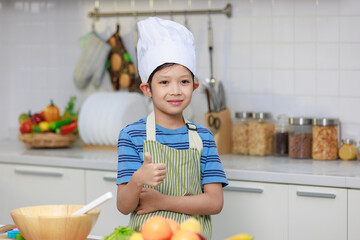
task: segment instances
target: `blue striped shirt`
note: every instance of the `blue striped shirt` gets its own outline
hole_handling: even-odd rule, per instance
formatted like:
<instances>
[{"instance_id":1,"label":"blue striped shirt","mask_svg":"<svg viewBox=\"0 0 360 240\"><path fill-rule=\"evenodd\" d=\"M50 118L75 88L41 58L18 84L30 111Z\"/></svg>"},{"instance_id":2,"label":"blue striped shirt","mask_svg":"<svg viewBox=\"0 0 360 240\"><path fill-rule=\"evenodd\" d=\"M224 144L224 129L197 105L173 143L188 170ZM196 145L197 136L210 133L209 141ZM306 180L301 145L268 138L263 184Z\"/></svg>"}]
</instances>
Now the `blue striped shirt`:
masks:
<instances>
[{"instance_id":1,"label":"blue striped shirt","mask_svg":"<svg viewBox=\"0 0 360 240\"><path fill-rule=\"evenodd\" d=\"M138 121L131 124L122 129L119 135L118 144L118 167L117 184L127 183L130 179L134 172L140 168L143 162L143 143L146 139L146 118L143 118ZM196 123L197 131L203 143L203 150L200 161L201 175L201 180L202 190L204 184L213 183L221 183L225 187L228 183L217 150L213 135L208 129ZM188 130L186 126L176 129L169 129L156 125L156 141L169 147L180 150L189 150L189 141Z\"/></svg>"}]
</instances>

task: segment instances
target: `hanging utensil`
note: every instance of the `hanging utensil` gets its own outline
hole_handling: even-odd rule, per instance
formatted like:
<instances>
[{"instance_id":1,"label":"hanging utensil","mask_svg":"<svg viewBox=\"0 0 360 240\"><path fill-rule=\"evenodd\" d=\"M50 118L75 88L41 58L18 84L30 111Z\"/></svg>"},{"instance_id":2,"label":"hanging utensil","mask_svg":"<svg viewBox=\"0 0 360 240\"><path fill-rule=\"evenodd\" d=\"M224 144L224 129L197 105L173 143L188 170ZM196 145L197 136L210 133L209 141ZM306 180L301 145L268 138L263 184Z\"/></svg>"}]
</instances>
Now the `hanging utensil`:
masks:
<instances>
[{"instance_id":1,"label":"hanging utensil","mask_svg":"<svg viewBox=\"0 0 360 240\"><path fill-rule=\"evenodd\" d=\"M103 195L99 197L93 201L84 206L74 213L71 215L74 216L81 215L86 213L102 204L112 198L113 196L111 192L108 192Z\"/></svg>"}]
</instances>

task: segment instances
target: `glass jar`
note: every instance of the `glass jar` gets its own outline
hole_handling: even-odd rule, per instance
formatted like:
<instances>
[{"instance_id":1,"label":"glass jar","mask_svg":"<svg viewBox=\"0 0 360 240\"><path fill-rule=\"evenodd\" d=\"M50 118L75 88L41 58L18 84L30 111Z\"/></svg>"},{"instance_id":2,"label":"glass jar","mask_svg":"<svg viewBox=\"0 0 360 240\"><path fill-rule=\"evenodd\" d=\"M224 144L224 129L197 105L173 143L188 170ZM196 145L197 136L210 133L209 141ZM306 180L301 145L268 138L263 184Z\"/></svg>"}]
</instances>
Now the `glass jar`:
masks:
<instances>
[{"instance_id":1,"label":"glass jar","mask_svg":"<svg viewBox=\"0 0 360 240\"><path fill-rule=\"evenodd\" d=\"M314 118L313 123L313 136L312 155L313 159L318 160L333 160L338 159L338 145L339 121L338 119L318 118Z\"/></svg>"},{"instance_id":2,"label":"glass jar","mask_svg":"<svg viewBox=\"0 0 360 240\"><path fill-rule=\"evenodd\" d=\"M360 160L360 141L359 144L357 148L357 160Z\"/></svg>"},{"instance_id":3,"label":"glass jar","mask_svg":"<svg viewBox=\"0 0 360 240\"><path fill-rule=\"evenodd\" d=\"M249 138L248 131L248 127L249 129L248 123L250 119L251 121L252 115L252 113L248 112L236 112L235 114L235 118L234 125L232 131L232 153L237 154L247 154L249 153L248 144L248 136Z\"/></svg>"},{"instance_id":4,"label":"glass jar","mask_svg":"<svg viewBox=\"0 0 360 240\"><path fill-rule=\"evenodd\" d=\"M289 118L285 115L283 114L278 116L275 127L274 142L274 154L278 156L288 156L288 148L289 128Z\"/></svg>"},{"instance_id":5,"label":"glass jar","mask_svg":"<svg viewBox=\"0 0 360 240\"><path fill-rule=\"evenodd\" d=\"M264 156L265 155L271 155L273 152L273 145L274 133L275 127L270 113L259 112L259 113L252 113L252 119L249 123L249 154L252 155Z\"/></svg>"},{"instance_id":6,"label":"glass jar","mask_svg":"<svg viewBox=\"0 0 360 240\"><path fill-rule=\"evenodd\" d=\"M312 158L312 128L313 120L310 118L305 118L299 117L297 118L290 118L289 121L290 126L289 139L289 157L294 158L305 159Z\"/></svg>"},{"instance_id":7,"label":"glass jar","mask_svg":"<svg viewBox=\"0 0 360 240\"><path fill-rule=\"evenodd\" d=\"M357 149L355 145L355 142L351 139L344 139L343 141L342 139L342 144L340 148L339 149L339 155L340 159L345 160L356 160L357 156Z\"/></svg>"}]
</instances>

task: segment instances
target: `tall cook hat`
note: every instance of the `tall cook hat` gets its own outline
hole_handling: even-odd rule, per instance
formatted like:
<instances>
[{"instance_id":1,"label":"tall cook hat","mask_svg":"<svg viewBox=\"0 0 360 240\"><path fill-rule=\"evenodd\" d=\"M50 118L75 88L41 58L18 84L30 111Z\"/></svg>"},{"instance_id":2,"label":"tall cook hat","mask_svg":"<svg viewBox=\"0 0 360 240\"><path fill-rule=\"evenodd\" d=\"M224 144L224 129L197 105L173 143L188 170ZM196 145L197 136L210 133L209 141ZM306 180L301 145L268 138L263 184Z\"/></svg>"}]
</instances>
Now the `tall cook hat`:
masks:
<instances>
[{"instance_id":1,"label":"tall cook hat","mask_svg":"<svg viewBox=\"0 0 360 240\"><path fill-rule=\"evenodd\" d=\"M180 64L186 67L195 75L196 71L196 63L195 46L193 34L188 29L182 25L173 21L163 19L156 17L151 17L138 23L139 38L137 46L138 66L140 76L143 83L148 81L148 79L152 72L159 66L165 63L175 63Z\"/></svg>"}]
</instances>

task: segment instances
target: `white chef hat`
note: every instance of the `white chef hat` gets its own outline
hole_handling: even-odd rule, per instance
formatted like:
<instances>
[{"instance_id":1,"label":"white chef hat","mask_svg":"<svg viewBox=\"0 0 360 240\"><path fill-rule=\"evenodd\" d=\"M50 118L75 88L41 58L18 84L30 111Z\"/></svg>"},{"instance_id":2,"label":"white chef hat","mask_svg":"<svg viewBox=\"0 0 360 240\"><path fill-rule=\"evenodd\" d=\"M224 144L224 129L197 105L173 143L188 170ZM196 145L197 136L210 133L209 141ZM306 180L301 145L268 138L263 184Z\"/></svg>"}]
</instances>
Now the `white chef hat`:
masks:
<instances>
[{"instance_id":1,"label":"white chef hat","mask_svg":"<svg viewBox=\"0 0 360 240\"><path fill-rule=\"evenodd\" d=\"M156 17L151 17L138 23L139 38L137 46L138 66L139 72L142 82L147 82L150 75L157 67L165 63L175 63L180 64L186 67L195 75L196 71L196 63L195 46L193 34L188 29L182 25L173 21L163 19Z\"/></svg>"}]
</instances>

